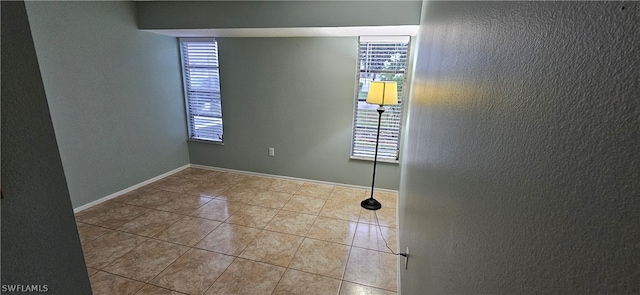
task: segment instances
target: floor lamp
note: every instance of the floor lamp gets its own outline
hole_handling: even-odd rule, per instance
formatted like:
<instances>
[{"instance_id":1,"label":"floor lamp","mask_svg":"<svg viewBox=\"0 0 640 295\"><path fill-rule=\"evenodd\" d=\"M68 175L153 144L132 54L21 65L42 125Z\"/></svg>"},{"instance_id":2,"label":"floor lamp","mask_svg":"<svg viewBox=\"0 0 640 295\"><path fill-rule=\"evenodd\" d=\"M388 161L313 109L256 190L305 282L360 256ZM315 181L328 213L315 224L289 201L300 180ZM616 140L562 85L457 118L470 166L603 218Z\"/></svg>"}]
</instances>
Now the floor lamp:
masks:
<instances>
[{"instance_id":1,"label":"floor lamp","mask_svg":"<svg viewBox=\"0 0 640 295\"><path fill-rule=\"evenodd\" d=\"M378 149L382 114L385 110L384 105L398 105L397 87L397 83L390 81L371 81L369 89L369 93L368 91L366 102L370 104L376 104L380 106L376 109L379 114L374 158L373 173L371 189L371 194L369 198L362 201L361 206L366 209L371 210L377 210L382 207L381 203L373 198L374 192L375 178L377 161Z\"/></svg>"}]
</instances>

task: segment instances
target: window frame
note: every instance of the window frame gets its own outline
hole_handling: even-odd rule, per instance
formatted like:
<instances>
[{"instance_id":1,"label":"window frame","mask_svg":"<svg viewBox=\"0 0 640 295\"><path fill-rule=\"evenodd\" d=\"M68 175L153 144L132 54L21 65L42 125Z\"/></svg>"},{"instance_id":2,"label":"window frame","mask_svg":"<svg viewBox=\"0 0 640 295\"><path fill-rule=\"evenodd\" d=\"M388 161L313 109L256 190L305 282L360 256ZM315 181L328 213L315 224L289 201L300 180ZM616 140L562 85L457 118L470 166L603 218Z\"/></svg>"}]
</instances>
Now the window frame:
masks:
<instances>
[{"instance_id":1,"label":"window frame","mask_svg":"<svg viewBox=\"0 0 640 295\"><path fill-rule=\"evenodd\" d=\"M178 42L180 54L181 74L182 76L183 90L187 128L187 141L224 145L224 141L223 137L224 133L224 128L222 106L222 101L220 77L220 65L219 58L220 60L218 41L213 37L188 37L184 38L178 38ZM216 67L218 78L218 84L217 86L220 91L219 95L220 111L219 109L220 116L219 116L221 128L221 132L220 139L210 139L199 137L194 137L193 134L195 133L191 126L196 124L192 122L191 105L191 100L189 96L189 91L187 81L187 69L185 65L185 54L183 44L183 42L200 42L204 43L211 42L215 42L216 52L216 59L217 67Z\"/></svg>"},{"instance_id":2,"label":"window frame","mask_svg":"<svg viewBox=\"0 0 640 295\"><path fill-rule=\"evenodd\" d=\"M406 43L406 58L404 68L404 75L402 85L399 84L398 87L401 91L401 99L398 106L400 110L399 126L397 135L396 154L396 158L381 158L379 153L376 161L399 164L400 158L400 150L402 130L406 119L405 110L405 102L409 93L408 82L410 78L411 62L411 47L413 46L412 37L407 35L399 36L360 36L358 39L358 52L356 66L356 75L354 100L354 105L351 142L350 154L349 158L355 160L374 161L374 155L369 157L365 156L354 155L356 148L356 131L359 107L358 109L361 73L361 49L363 43ZM386 110L381 120L385 121L385 114L388 114L389 106L385 106Z\"/></svg>"}]
</instances>

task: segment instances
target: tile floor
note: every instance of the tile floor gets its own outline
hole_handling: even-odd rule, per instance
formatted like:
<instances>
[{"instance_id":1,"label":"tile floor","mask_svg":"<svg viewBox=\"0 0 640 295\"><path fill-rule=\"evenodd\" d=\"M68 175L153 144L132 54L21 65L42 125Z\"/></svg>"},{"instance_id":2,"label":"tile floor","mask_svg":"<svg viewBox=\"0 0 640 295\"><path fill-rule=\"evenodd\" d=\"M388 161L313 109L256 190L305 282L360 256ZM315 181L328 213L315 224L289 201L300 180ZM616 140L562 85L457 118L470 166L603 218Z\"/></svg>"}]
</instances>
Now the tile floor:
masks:
<instances>
[{"instance_id":1,"label":"tile floor","mask_svg":"<svg viewBox=\"0 0 640 295\"><path fill-rule=\"evenodd\" d=\"M396 294L397 258L386 247L375 224L375 214L358 206L367 195L367 190L209 170L189 168L149 185L77 213L76 219L94 294L369 294ZM377 212L382 231L390 247L396 252L396 194L376 192L376 198L384 204Z\"/></svg>"}]
</instances>

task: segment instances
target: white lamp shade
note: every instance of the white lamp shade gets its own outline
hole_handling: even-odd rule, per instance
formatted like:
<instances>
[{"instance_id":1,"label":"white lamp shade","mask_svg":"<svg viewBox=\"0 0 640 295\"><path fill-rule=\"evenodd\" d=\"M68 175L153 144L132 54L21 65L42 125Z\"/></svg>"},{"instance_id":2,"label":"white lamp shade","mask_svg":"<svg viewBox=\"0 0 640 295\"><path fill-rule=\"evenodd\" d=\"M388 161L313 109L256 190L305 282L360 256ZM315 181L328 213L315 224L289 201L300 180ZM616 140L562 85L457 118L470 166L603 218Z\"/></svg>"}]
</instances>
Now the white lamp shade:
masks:
<instances>
[{"instance_id":1,"label":"white lamp shade","mask_svg":"<svg viewBox=\"0 0 640 295\"><path fill-rule=\"evenodd\" d=\"M383 105L398 105L397 87L397 83L394 81L372 81L370 84L369 91L367 97L366 102L370 104Z\"/></svg>"}]
</instances>

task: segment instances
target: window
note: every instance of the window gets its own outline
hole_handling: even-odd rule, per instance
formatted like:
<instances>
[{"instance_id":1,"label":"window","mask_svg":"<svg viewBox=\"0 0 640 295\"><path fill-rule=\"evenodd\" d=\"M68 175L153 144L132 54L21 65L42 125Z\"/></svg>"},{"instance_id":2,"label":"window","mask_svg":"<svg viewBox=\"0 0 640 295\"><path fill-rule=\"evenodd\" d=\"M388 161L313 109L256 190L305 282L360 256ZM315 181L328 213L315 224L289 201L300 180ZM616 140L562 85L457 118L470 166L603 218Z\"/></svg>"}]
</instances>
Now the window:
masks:
<instances>
[{"instance_id":1,"label":"window","mask_svg":"<svg viewBox=\"0 0 640 295\"><path fill-rule=\"evenodd\" d=\"M378 153L378 160L397 161L399 156L399 141L402 118L402 105L403 91L407 66L409 36L394 36L392 37L360 37L359 44L359 78L357 90L355 97L356 104L355 109L351 157L361 159L374 159L378 120L377 105L366 104L366 98L371 81L396 81L398 86L398 106L385 106L385 111L382 116Z\"/></svg>"},{"instance_id":2,"label":"window","mask_svg":"<svg viewBox=\"0 0 640 295\"><path fill-rule=\"evenodd\" d=\"M189 139L193 140L223 143L223 127L221 103L219 73L218 54L218 49L216 40L212 38L205 39L180 39L181 55L183 74L183 83L185 95L189 134Z\"/></svg>"}]
</instances>

